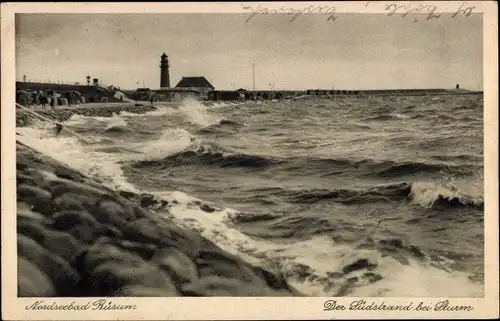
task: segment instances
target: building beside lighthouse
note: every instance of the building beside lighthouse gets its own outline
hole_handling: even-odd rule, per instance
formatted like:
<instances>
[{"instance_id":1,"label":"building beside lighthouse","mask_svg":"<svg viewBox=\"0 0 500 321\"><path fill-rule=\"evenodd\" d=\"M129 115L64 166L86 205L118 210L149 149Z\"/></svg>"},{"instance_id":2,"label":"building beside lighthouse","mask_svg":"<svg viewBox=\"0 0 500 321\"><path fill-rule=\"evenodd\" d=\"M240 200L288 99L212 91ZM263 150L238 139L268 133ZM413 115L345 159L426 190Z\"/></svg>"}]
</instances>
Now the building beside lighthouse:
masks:
<instances>
[{"instance_id":1,"label":"building beside lighthouse","mask_svg":"<svg viewBox=\"0 0 500 321\"><path fill-rule=\"evenodd\" d=\"M208 98L210 92L211 92L215 89L211 83L204 77L182 77L182 78L179 82L175 87L177 89L183 89L181 88L192 89L198 91L200 94L201 98L205 99Z\"/></svg>"}]
</instances>

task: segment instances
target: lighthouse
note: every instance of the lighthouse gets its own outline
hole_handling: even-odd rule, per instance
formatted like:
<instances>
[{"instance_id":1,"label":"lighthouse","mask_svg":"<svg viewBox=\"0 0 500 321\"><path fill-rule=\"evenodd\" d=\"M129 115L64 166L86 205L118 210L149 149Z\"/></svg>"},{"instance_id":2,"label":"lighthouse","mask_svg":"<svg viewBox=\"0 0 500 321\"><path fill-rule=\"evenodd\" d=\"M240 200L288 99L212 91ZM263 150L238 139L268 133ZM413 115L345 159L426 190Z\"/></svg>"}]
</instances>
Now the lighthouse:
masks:
<instances>
[{"instance_id":1,"label":"lighthouse","mask_svg":"<svg viewBox=\"0 0 500 321\"><path fill-rule=\"evenodd\" d=\"M169 70L169 64L168 57L164 52L161 57L160 66L161 71L160 78L160 87L163 88L168 88L170 87Z\"/></svg>"}]
</instances>

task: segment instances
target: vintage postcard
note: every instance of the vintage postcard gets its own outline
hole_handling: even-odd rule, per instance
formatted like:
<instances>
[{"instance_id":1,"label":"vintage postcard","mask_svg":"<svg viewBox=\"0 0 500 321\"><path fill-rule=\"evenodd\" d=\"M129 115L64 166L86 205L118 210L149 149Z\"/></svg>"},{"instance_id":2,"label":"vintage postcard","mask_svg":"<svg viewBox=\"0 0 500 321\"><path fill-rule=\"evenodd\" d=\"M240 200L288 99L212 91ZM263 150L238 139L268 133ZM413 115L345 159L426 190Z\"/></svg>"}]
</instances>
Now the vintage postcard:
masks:
<instances>
[{"instance_id":1,"label":"vintage postcard","mask_svg":"<svg viewBox=\"0 0 500 321\"><path fill-rule=\"evenodd\" d=\"M497 3L484 1L402 2L357 1L345 2L123 3L2 3L2 318L8 320L199 320L237 319L498 318L498 60Z\"/></svg>"}]
</instances>

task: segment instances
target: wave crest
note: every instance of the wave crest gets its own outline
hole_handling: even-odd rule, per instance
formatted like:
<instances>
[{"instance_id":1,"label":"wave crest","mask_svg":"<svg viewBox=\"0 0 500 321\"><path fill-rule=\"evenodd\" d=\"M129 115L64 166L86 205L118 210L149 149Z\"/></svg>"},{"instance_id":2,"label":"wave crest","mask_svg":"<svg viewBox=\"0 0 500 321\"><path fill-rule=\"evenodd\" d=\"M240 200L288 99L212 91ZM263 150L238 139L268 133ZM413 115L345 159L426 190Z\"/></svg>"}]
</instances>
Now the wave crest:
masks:
<instances>
[{"instance_id":1,"label":"wave crest","mask_svg":"<svg viewBox=\"0 0 500 321\"><path fill-rule=\"evenodd\" d=\"M394 184L384 185L358 190L346 189L318 189L296 190L287 190L283 188L275 188L263 190L265 194L258 196L272 196L284 198L290 203L301 204L312 204L326 201L340 203L348 205L373 203L378 202L388 202L407 201L425 208L444 209L448 208L469 207L473 207L479 209L483 209L484 202L482 196L469 194L461 190L450 183L428 182L430 183L418 182L403 182Z\"/></svg>"},{"instance_id":2,"label":"wave crest","mask_svg":"<svg viewBox=\"0 0 500 321\"><path fill-rule=\"evenodd\" d=\"M484 209L484 201L483 196L477 195L472 195L463 191L462 191L450 183L444 184L418 182L412 184L410 196L412 202L424 207L429 208L456 207L474 207L481 210Z\"/></svg>"},{"instance_id":3,"label":"wave crest","mask_svg":"<svg viewBox=\"0 0 500 321\"><path fill-rule=\"evenodd\" d=\"M269 157L234 152L227 149L222 148L216 144L212 143L195 143L186 149L168 156L160 160L146 161L141 161L135 164L134 167L154 166L158 166L162 168L177 166L201 164L206 165L215 165L221 167L253 167L257 168L266 167L278 163L279 161Z\"/></svg>"},{"instance_id":4,"label":"wave crest","mask_svg":"<svg viewBox=\"0 0 500 321\"><path fill-rule=\"evenodd\" d=\"M214 124L202 128L197 132L204 134L230 133L229 134L233 133L235 129L236 129L241 127L245 125L235 120L221 119L218 123Z\"/></svg>"},{"instance_id":5,"label":"wave crest","mask_svg":"<svg viewBox=\"0 0 500 321\"><path fill-rule=\"evenodd\" d=\"M103 133L114 134L121 134L128 133L132 131L131 129L123 126L118 125L114 125L114 126L107 127L104 131L103 129Z\"/></svg>"}]
</instances>

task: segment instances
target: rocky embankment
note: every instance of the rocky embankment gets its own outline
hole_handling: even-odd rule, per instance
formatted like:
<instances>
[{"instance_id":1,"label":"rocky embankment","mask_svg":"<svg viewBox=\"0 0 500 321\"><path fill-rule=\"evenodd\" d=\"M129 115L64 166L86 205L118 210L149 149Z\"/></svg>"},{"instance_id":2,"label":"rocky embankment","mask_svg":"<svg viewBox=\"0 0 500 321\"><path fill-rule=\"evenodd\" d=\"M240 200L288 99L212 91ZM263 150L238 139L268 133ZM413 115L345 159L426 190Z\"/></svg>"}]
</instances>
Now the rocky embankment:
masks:
<instances>
[{"instance_id":1,"label":"rocky embankment","mask_svg":"<svg viewBox=\"0 0 500 321\"><path fill-rule=\"evenodd\" d=\"M247 263L241 259L224 251L196 232L180 228L170 218L157 215L146 208L156 201L149 195L140 195L112 190L68 167L18 142L17 147L17 207L18 297L138 296L290 296L302 295L288 285L282 277Z\"/></svg>"},{"instance_id":2,"label":"rocky embankment","mask_svg":"<svg viewBox=\"0 0 500 321\"><path fill-rule=\"evenodd\" d=\"M54 121L63 122L69 120L73 114L77 114L87 116L112 117L115 114L119 114L123 112L142 114L156 110L156 107L150 105L138 106L128 104L126 105L122 105L102 107L69 107L66 109L58 109L52 110L48 108L44 110L37 109L35 112L43 117ZM16 109L16 127L23 127L31 125L35 116L30 112L20 109Z\"/></svg>"}]
</instances>

